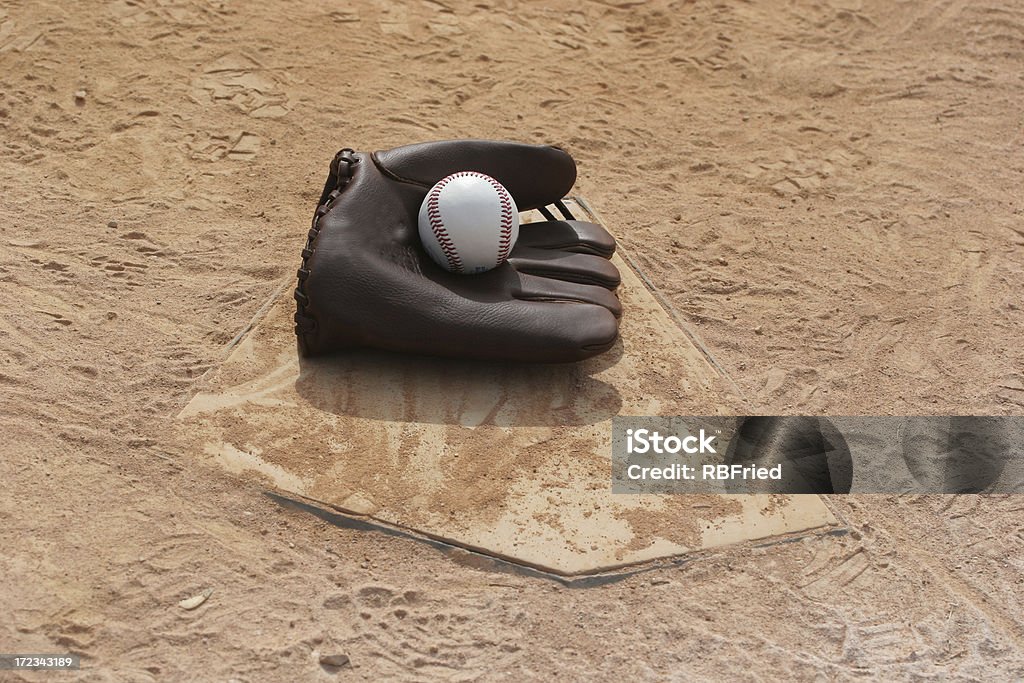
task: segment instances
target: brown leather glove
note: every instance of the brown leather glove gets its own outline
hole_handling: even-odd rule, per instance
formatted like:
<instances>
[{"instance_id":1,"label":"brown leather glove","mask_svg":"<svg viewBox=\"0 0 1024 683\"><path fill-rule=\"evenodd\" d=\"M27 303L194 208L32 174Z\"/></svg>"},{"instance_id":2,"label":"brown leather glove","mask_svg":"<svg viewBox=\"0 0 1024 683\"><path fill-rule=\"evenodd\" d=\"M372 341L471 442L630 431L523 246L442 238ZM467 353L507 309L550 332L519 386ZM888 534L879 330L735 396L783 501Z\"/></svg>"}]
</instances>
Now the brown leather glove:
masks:
<instances>
[{"instance_id":1,"label":"brown leather glove","mask_svg":"<svg viewBox=\"0 0 1024 683\"><path fill-rule=\"evenodd\" d=\"M541 209L563 198L577 178L572 157L558 148L505 142L468 140L418 144L367 154L343 150L336 155L309 234L298 276L296 326L301 354L312 355L359 347L464 358L537 362L566 362L584 359L609 349L616 341L621 305L613 292L619 283L619 271L608 261L615 249L614 238L598 224L566 219L524 224L508 262L479 276L448 273L430 259L420 242L417 229L417 211L431 186L453 172L472 170L492 176L507 188L521 211Z\"/></svg>"}]
</instances>

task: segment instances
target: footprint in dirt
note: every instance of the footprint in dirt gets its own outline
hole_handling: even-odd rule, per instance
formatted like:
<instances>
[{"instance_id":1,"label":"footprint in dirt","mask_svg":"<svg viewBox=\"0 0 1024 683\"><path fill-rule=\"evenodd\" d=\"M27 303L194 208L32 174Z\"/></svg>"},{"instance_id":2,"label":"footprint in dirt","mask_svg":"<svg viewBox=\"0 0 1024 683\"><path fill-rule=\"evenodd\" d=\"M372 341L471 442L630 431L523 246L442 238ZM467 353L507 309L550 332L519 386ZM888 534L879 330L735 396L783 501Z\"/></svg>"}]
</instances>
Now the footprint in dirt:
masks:
<instances>
[{"instance_id":1,"label":"footprint in dirt","mask_svg":"<svg viewBox=\"0 0 1024 683\"><path fill-rule=\"evenodd\" d=\"M350 593L334 595L323 601L324 608L352 614L357 617L351 624L356 631L346 644L351 652L361 652L387 667L394 666L396 675L412 668L458 669L463 672L473 671L482 676L501 658L512 656L516 649L507 647L506 642L515 642L520 636L517 626L521 614L518 610L495 601L477 602L470 596L433 596L421 591L405 590L369 583ZM502 623L500 640L494 633L494 621Z\"/></svg>"},{"instance_id":2,"label":"footprint in dirt","mask_svg":"<svg viewBox=\"0 0 1024 683\"><path fill-rule=\"evenodd\" d=\"M206 65L202 74L193 81L193 92L199 100L206 99L215 104L226 104L240 112L256 118L280 118L290 112L289 99L282 83L273 73L251 57L238 53L228 53Z\"/></svg>"},{"instance_id":3,"label":"footprint in dirt","mask_svg":"<svg viewBox=\"0 0 1024 683\"><path fill-rule=\"evenodd\" d=\"M198 132L187 137L184 149L192 160L212 162L224 159L245 161L254 159L260 150L262 140L260 136L253 133L241 131L226 133L214 133Z\"/></svg>"}]
</instances>

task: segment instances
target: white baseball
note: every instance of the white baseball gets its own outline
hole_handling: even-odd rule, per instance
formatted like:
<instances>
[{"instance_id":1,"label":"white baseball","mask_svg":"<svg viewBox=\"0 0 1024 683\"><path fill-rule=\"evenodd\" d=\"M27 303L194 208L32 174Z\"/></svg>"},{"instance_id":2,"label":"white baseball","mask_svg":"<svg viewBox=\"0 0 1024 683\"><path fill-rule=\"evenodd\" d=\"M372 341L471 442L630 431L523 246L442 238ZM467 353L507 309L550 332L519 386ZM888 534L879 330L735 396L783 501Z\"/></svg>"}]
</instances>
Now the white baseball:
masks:
<instances>
[{"instance_id":1,"label":"white baseball","mask_svg":"<svg viewBox=\"0 0 1024 683\"><path fill-rule=\"evenodd\" d=\"M447 176L433 186L422 203L418 218L418 230L423 245L433 260L451 272L466 274L482 273L498 266L506 260L519 235L519 221L518 210L509 192L495 179L479 172L465 171Z\"/></svg>"}]
</instances>

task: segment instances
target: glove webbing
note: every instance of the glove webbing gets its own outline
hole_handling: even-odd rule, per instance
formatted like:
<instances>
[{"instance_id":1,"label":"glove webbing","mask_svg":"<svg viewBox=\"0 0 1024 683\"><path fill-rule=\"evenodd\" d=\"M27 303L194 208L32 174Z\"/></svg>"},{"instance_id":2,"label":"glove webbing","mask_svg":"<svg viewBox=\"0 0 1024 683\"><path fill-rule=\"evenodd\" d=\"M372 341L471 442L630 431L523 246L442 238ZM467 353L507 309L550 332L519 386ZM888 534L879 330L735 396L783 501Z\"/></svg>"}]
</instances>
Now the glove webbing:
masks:
<instances>
[{"instance_id":1,"label":"glove webbing","mask_svg":"<svg viewBox=\"0 0 1024 683\"><path fill-rule=\"evenodd\" d=\"M319 233L319 221L330 209L351 179L353 166L359 162L353 149L345 148L337 153L331 163L329 175L318 206L313 217L306 244L302 251L302 264L297 273L298 282L294 294L298 306L294 318L296 324L295 333L301 340L303 334L313 332L316 328L316 319L307 314L308 298L305 292L305 282L310 273L308 262L315 250L315 243Z\"/></svg>"}]
</instances>

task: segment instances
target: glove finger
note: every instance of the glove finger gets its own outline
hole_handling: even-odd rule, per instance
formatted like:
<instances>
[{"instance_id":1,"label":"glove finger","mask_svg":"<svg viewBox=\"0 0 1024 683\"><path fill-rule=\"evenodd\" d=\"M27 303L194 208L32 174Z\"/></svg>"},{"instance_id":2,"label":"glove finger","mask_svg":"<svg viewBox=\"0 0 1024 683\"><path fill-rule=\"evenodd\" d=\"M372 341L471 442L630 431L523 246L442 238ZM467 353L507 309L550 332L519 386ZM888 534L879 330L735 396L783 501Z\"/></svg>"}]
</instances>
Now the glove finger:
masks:
<instances>
[{"instance_id":1,"label":"glove finger","mask_svg":"<svg viewBox=\"0 0 1024 683\"><path fill-rule=\"evenodd\" d=\"M562 292L556 300L524 300L511 295L482 296L476 291L471 299L460 296L458 305L453 305L452 291L434 292L427 290L421 299L432 313L422 320L423 312L406 310L376 330L378 337L365 345L393 350L470 359L549 363L572 362L591 357L611 348L618 336L618 320L607 306L565 298ZM450 306L428 306L431 298ZM512 273L517 281L525 276Z\"/></svg>"},{"instance_id":2,"label":"glove finger","mask_svg":"<svg viewBox=\"0 0 1024 683\"><path fill-rule=\"evenodd\" d=\"M528 247L521 247L517 244L508 261L518 272L531 275L600 287L612 291L620 285L621 278L618 269L607 259L595 255Z\"/></svg>"},{"instance_id":3,"label":"glove finger","mask_svg":"<svg viewBox=\"0 0 1024 683\"><path fill-rule=\"evenodd\" d=\"M585 359L603 352L612 347L618 336L618 320L608 308L602 305L560 301L515 301L518 306L518 316L504 320L510 327L506 333L514 342L520 353L518 358L510 354L513 359L527 361L558 362L570 362Z\"/></svg>"},{"instance_id":4,"label":"glove finger","mask_svg":"<svg viewBox=\"0 0 1024 683\"><path fill-rule=\"evenodd\" d=\"M568 220L545 221L521 224L517 245L542 249L555 249L596 255L609 259L614 253L616 244L614 238L601 225L584 221Z\"/></svg>"},{"instance_id":5,"label":"glove finger","mask_svg":"<svg viewBox=\"0 0 1024 683\"><path fill-rule=\"evenodd\" d=\"M520 285L513 295L518 299L525 301L566 302L584 303L602 306L610 312L617 318L621 317L622 311L621 303L613 293L604 287L599 286L525 274L520 274Z\"/></svg>"},{"instance_id":6,"label":"glove finger","mask_svg":"<svg viewBox=\"0 0 1024 683\"><path fill-rule=\"evenodd\" d=\"M577 166L568 153L555 147L502 141L474 140L453 140L415 144L373 153L372 157L379 168L394 180L415 184L428 189L445 176L461 171L477 171L495 178L507 188L520 210L524 211L548 205L564 197L575 183Z\"/></svg>"}]
</instances>

